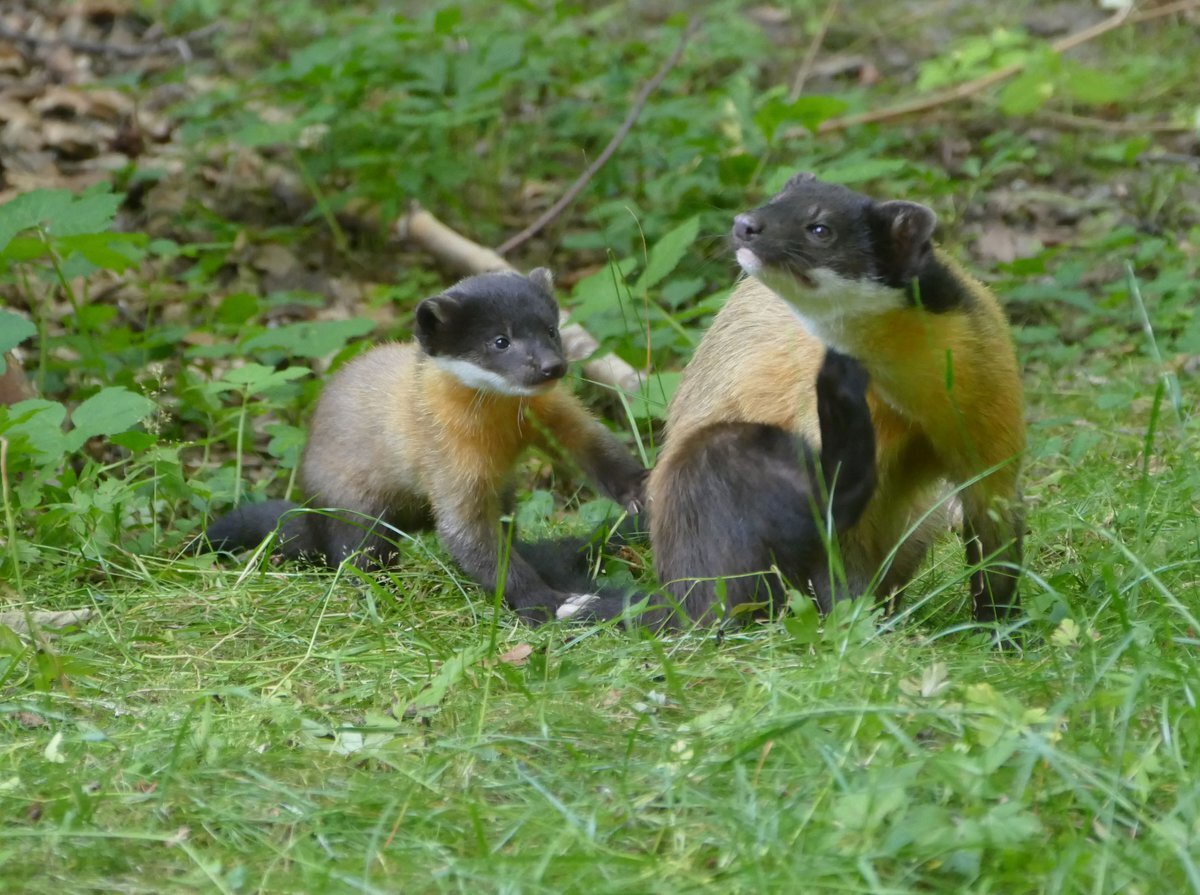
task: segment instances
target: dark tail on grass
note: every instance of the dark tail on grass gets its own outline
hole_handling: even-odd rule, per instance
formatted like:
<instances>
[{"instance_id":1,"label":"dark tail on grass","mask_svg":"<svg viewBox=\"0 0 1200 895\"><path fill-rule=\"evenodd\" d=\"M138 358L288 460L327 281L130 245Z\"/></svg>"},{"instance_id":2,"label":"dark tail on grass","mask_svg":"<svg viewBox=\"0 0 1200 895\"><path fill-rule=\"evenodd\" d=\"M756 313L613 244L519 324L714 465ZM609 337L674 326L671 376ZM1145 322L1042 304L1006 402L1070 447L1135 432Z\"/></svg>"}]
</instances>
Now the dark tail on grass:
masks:
<instances>
[{"instance_id":1,"label":"dark tail on grass","mask_svg":"<svg viewBox=\"0 0 1200 895\"><path fill-rule=\"evenodd\" d=\"M274 551L287 559L313 558L320 559L323 553L311 514L290 511L300 509L299 504L285 500L269 500L264 502L241 505L212 523L194 544L194 549L199 552L207 548L215 552L236 552L255 548L269 535L278 530L280 535Z\"/></svg>"},{"instance_id":2,"label":"dark tail on grass","mask_svg":"<svg viewBox=\"0 0 1200 895\"><path fill-rule=\"evenodd\" d=\"M280 533L273 552L289 560L301 559L333 566L326 553L326 515L322 513L291 512L300 509L300 505L286 500L270 500L240 506L214 521L191 548L197 552L209 549L215 552L233 553L257 548L272 532ZM639 599L630 588L597 584L590 574L594 552L613 542L627 543L641 536L634 518L626 520L609 541L605 539L609 526L606 522L589 535L532 542L517 540L514 548L534 569L546 584L557 590L570 593L595 593L600 599L581 614L579 618L609 618L620 614L627 602Z\"/></svg>"}]
</instances>

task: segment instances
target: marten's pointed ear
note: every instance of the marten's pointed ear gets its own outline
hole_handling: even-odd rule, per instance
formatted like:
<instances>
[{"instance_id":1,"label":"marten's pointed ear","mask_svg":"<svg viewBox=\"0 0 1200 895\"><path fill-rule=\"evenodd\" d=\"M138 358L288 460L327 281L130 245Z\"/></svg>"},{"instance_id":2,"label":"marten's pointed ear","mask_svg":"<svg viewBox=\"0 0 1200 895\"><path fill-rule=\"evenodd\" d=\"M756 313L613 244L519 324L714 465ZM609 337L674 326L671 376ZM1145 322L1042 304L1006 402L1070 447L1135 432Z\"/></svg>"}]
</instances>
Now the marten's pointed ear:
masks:
<instances>
[{"instance_id":1,"label":"marten's pointed ear","mask_svg":"<svg viewBox=\"0 0 1200 895\"><path fill-rule=\"evenodd\" d=\"M783 189L788 190L795 188L803 184L816 180L816 175L811 172L798 172L790 177L786 182Z\"/></svg>"},{"instance_id":2,"label":"marten's pointed ear","mask_svg":"<svg viewBox=\"0 0 1200 895\"><path fill-rule=\"evenodd\" d=\"M436 355L440 335L453 321L459 309L458 301L447 295L443 294L423 300L416 309L416 322L414 333L418 341L427 354Z\"/></svg>"},{"instance_id":3,"label":"marten's pointed ear","mask_svg":"<svg viewBox=\"0 0 1200 895\"><path fill-rule=\"evenodd\" d=\"M541 266L530 271L528 275L529 280L549 294L553 296L554 285L552 272L547 268Z\"/></svg>"},{"instance_id":4,"label":"marten's pointed ear","mask_svg":"<svg viewBox=\"0 0 1200 895\"><path fill-rule=\"evenodd\" d=\"M898 269L896 273L906 279L916 275L921 260L928 248L937 220L935 213L927 207L913 202L896 200L873 204L872 212L887 234L891 249L890 253Z\"/></svg>"}]
</instances>

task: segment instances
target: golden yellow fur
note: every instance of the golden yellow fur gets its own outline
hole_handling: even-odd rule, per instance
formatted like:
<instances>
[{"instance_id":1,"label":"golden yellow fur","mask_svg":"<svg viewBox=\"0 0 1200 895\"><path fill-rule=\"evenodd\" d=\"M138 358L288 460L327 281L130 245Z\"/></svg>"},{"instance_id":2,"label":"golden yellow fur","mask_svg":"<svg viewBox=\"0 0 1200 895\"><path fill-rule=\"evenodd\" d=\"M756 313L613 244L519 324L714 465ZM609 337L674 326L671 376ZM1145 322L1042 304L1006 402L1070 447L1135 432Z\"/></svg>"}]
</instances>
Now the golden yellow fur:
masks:
<instances>
[{"instance_id":1,"label":"golden yellow fur","mask_svg":"<svg viewBox=\"0 0 1200 895\"><path fill-rule=\"evenodd\" d=\"M311 425L323 437L312 440L304 467L306 492L320 495L335 505L344 484L389 504L412 495L423 495L434 505L478 501L488 493L498 500L510 470L526 449L542 441L541 429L530 420L531 415L553 432L567 451L586 442L598 425L576 399L557 385L538 395L521 397L478 391L432 364L413 343L381 346L352 362L344 373L330 382ZM376 409L369 421L362 416L364 406Z\"/></svg>"}]
</instances>

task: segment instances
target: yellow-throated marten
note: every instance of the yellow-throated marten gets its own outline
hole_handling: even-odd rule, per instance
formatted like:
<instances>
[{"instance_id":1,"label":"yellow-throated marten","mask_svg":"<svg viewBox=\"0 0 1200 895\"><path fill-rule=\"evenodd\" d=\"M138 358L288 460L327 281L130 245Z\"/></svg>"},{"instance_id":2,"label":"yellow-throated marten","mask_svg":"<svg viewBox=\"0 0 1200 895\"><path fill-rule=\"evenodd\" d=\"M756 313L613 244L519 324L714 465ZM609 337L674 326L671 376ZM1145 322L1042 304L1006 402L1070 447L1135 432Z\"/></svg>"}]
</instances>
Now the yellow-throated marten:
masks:
<instances>
[{"instance_id":1,"label":"yellow-throated marten","mask_svg":"<svg viewBox=\"0 0 1200 895\"><path fill-rule=\"evenodd\" d=\"M692 460L715 426L749 422L782 427L813 443L828 436L820 410L820 386L814 389L826 346L860 360L871 378L867 396L875 437L875 488L860 518L839 539L847 592L821 567L810 577L820 606L827 611L835 598L867 592L889 596L911 579L945 517L946 482L960 486L969 564L981 566L972 576L974 615L983 622L1005 617L1018 609L1017 582L1023 527L1017 472L1025 441L1021 379L1006 319L995 297L931 244L936 215L923 205L904 201L879 201L800 173L764 206L736 217L732 235L739 263L748 275L718 314L686 370L669 409L665 445L648 483L652 543L662 577L685 578L724 573L701 558L723 550L725 520L715 520L701 541L686 542L677 533L727 486L724 472L699 475ZM758 487L739 496L748 516L760 505L770 508L755 524L768 527L779 503L772 476L763 471ZM713 592L702 588L682 601L693 618L708 611ZM772 559L763 551L745 557L739 567L768 568ZM738 472L758 461L749 454L734 460ZM854 486L844 468L833 488Z\"/></svg>"},{"instance_id":2,"label":"yellow-throated marten","mask_svg":"<svg viewBox=\"0 0 1200 895\"><path fill-rule=\"evenodd\" d=\"M297 506L283 500L241 507L211 525L205 535L216 549L240 549L256 545L279 525L285 556L314 555L332 567L356 553L362 565L385 562L393 552L384 526L407 531L435 526L441 541L457 563L482 586L493 589L505 564L504 596L509 605L530 620L572 616L596 602L595 594L562 591L562 573L536 569L516 548L505 552L501 518L511 505L510 471L525 448L536 445L561 450L608 496L633 513L641 507L645 470L607 429L557 384L566 372L550 272L540 267L527 276L506 272L474 276L421 303L416 310L416 344L379 345L341 368L326 384L314 414L300 468L300 484L312 508L335 508L339 513L287 513ZM545 551L530 550L530 556L545 559Z\"/></svg>"}]
</instances>

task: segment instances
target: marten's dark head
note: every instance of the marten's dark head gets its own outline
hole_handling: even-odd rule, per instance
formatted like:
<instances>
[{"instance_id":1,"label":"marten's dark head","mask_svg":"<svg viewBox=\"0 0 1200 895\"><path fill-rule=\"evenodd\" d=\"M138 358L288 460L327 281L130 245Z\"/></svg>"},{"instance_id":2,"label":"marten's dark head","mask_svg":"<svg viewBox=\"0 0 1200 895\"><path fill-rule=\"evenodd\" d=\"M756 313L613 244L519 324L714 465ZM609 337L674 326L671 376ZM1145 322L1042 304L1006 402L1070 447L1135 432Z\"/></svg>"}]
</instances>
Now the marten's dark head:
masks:
<instances>
[{"instance_id":1,"label":"marten's dark head","mask_svg":"<svg viewBox=\"0 0 1200 895\"><path fill-rule=\"evenodd\" d=\"M441 294L422 301L417 307L415 333L417 341L438 367L458 378L463 384L480 391L516 396L530 396L548 389L564 375L567 368L558 328L558 308L552 294L552 275L544 268L537 268L526 277L514 272L495 272L467 278Z\"/></svg>"},{"instance_id":2,"label":"marten's dark head","mask_svg":"<svg viewBox=\"0 0 1200 895\"><path fill-rule=\"evenodd\" d=\"M766 205L736 217L731 236L741 268L791 303L806 322L822 324L920 302L934 311L928 297L913 285L925 273L932 255L931 239L937 216L924 205L905 201L876 201L843 186L819 181L810 172L794 175Z\"/></svg>"}]
</instances>

